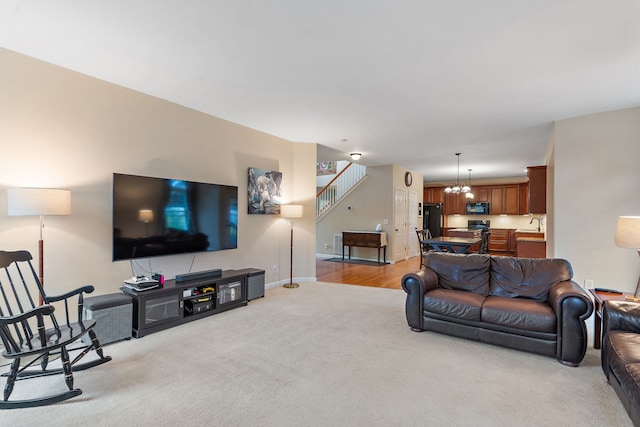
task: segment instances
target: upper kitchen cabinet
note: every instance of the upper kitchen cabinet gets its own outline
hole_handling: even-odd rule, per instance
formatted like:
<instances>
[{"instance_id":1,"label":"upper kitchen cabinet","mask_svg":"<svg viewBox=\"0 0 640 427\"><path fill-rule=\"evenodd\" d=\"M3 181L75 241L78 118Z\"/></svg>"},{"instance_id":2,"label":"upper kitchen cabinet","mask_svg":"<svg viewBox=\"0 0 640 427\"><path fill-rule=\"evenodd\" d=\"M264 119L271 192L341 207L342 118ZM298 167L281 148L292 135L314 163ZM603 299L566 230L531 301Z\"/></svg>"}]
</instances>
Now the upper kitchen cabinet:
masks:
<instances>
[{"instance_id":1,"label":"upper kitchen cabinet","mask_svg":"<svg viewBox=\"0 0 640 427\"><path fill-rule=\"evenodd\" d=\"M480 186L476 187L474 186L473 185L471 193L472 192L474 196L473 201L476 202L490 202L490 194L489 187L487 186Z\"/></svg>"},{"instance_id":2,"label":"upper kitchen cabinet","mask_svg":"<svg viewBox=\"0 0 640 427\"><path fill-rule=\"evenodd\" d=\"M466 195L463 193L453 194L455 193L445 194L444 211L444 215L451 215L455 214L464 215L466 212Z\"/></svg>"},{"instance_id":3,"label":"upper kitchen cabinet","mask_svg":"<svg viewBox=\"0 0 640 427\"><path fill-rule=\"evenodd\" d=\"M423 203L444 203L445 199L444 195L445 195L443 187L425 187L423 191Z\"/></svg>"},{"instance_id":4,"label":"upper kitchen cabinet","mask_svg":"<svg viewBox=\"0 0 640 427\"><path fill-rule=\"evenodd\" d=\"M520 211L519 200L519 195L520 191L518 185L506 185L502 186L492 186L490 189L490 213L493 215L500 215L504 214L511 215L518 215Z\"/></svg>"},{"instance_id":5,"label":"upper kitchen cabinet","mask_svg":"<svg viewBox=\"0 0 640 427\"><path fill-rule=\"evenodd\" d=\"M546 166L527 167L527 173L529 180L529 201L528 212L534 214L546 214Z\"/></svg>"},{"instance_id":6,"label":"upper kitchen cabinet","mask_svg":"<svg viewBox=\"0 0 640 427\"><path fill-rule=\"evenodd\" d=\"M529 213L529 183L521 183L519 186L519 214L524 215Z\"/></svg>"}]
</instances>

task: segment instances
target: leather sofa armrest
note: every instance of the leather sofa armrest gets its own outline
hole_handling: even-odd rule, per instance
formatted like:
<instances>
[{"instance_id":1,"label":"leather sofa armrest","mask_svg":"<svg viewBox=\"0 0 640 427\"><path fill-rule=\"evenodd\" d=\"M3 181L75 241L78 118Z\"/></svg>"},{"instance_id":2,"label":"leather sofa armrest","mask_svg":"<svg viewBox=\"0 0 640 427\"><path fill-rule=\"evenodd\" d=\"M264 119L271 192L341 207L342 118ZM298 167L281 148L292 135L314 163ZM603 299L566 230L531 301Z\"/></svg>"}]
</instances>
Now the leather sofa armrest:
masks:
<instances>
[{"instance_id":1,"label":"leather sofa armrest","mask_svg":"<svg viewBox=\"0 0 640 427\"><path fill-rule=\"evenodd\" d=\"M603 325L602 336L605 336L609 330L620 330L638 333L640 333L640 304L635 302L621 301L605 301L603 311Z\"/></svg>"},{"instance_id":2,"label":"leather sofa armrest","mask_svg":"<svg viewBox=\"0 0 640 427\"><path fill-rule=\"evenodd\" d=\"M557 316L557 340L558 344L557 359L562 363L571 366L578 366L586 354L587 344L587 336L586 321L593 312L593 303L586 291L573 281L562 281L552 287L549 294L549 303Z\"/></svg>"},{"instance_id":3,"label":"leather sofa armrest","mask_svg":"<svg viewBox=\"0 0 640 427\"><path fill-rule=\"evenodd\" d=\"M558 316L562 310L562 306L567 298L574 297L584 302L584 307L586 316L585 319L591 315L593 311L593 303L588 293L574 281L571 280L567 281L561 281L551 287L549 294L549 304Z\"/></svg>"},{"instance_id":4,"label":"leather sofa armrest","mask_svg":"<svg viewBox=\"0 0 640 427\"><path fill-rule=\"evenodd\" d=\"M425 293L432 289L438 288L438 279L437 274L428 267L418 271L404 275L401 282L403 290L407 293L405 307L406 315L408 323L412 330L422 330L423 302Z\"/></svg>"}]
</instances>

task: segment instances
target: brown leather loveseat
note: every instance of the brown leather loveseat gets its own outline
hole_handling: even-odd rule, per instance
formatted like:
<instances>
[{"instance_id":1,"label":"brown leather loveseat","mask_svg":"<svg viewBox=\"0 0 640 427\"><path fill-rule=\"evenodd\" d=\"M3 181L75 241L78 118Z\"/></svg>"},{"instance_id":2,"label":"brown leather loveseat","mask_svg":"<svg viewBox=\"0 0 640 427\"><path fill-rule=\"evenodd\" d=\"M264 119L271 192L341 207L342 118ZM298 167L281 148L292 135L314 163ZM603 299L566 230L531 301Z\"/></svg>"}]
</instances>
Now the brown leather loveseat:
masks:
<instances>
[{"instance_id":1,"label":"brown leather loveseat","mask_svg":"<svg viewBox=\"0 0 640 427\"><path fill-rule=\"evenodd\" d=\"M634 302L618 301L606 301L603 312L603 340L601 350L601 358L602 368L607 379L617 394L635 426L640 426L640 304Z\"/></svg>"},{"instance_id":2,"label":"brown leather loveseat","mask_svg":"<svg viewBox=\"0 0 640 427\"><path fill-rule=\"evenodd\" d=\"M472 254L466 255L432 252L427 254L425 268L405 275L402 280L402 286L406 293L406 315L409 326L415 331L428 330L554 357L561 363L571 366L578 366L585 354L587 346L587 335L585 321L593 313L593 304L587 293L572 280L573 272L569 262L561 259L533 259Z\"/></svg>"}]
</instances>

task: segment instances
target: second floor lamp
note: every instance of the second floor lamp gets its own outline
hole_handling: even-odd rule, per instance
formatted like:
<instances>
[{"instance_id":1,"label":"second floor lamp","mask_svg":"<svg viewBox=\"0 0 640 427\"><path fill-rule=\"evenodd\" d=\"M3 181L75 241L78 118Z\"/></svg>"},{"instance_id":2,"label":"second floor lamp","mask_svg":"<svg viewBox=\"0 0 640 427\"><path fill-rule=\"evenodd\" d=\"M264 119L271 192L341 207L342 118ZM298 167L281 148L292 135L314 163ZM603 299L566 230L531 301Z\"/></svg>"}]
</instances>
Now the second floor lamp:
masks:
<instances>
[{"instance_id":1,"label":"second floor lamp","mask_svg":"<svg viewBox=\"0 0 640 427\"><path fill-rule=\"evenodd\" d=\"M290 229L290 278L289 282L283 286L286 288L295 288L299 287L299 283L293 283L292 276L293 278L293 220L295 219L302 218L303 214L303 206L301 205L289 204L291 205L281 205L281 217L289 219Z\"/></svg>"}]
</instances>

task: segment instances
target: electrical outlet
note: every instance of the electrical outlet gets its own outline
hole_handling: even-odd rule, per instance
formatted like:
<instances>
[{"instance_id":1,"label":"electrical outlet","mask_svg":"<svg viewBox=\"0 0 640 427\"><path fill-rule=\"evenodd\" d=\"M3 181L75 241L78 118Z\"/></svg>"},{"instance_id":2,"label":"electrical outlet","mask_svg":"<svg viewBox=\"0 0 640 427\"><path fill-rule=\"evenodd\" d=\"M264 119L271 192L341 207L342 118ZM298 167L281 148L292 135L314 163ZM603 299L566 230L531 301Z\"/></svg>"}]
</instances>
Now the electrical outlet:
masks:
<instances>
[{"instance_id":1,"label":"electrical outlet","mask_svg":"<svg viewBox=\"0 0 640 427\"><path fill-rule=\"evenodd\" d=\"M272 273L277 273L278 269L278 266L277 265L273 265L272 268Z\"/></svg>"},{"instance_id":2,"label":"electrical outlet","mask_svg":"<svg viewBox=\"0 0 640 427\"><path fill-rule=\"evenodd\" d=\"M324 245L324 249L328 249L329 248L329 244L325 242Z\"/></svg>"},{"instance_id":3,"label":"electrical outlet","mask_svg":"<svg viewBox=\"0 0 640 427\"><path fill-rule=\"evenodd\" d=\"M584 282L585 289L593 289L594 287L594 281L591 279L585 279Z\"/></svg>"}]
</instances>

